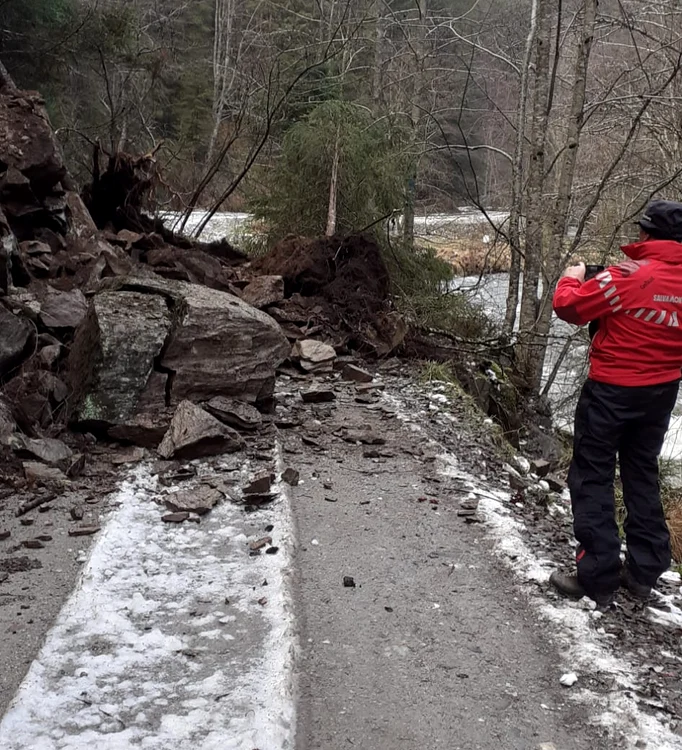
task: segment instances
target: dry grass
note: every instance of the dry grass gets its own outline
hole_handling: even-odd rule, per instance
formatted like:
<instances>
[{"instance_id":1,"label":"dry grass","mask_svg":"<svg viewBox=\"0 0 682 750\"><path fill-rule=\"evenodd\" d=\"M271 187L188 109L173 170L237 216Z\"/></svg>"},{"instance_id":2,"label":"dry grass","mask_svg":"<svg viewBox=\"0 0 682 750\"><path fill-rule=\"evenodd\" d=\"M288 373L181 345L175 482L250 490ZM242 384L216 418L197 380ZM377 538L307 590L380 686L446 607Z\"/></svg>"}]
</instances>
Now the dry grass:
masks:
<instances>
[{"instance_id":1,"label":"dry grass","mask_svg":"<svg viewBox=\"0 0 682 750\"><path fill-rule=\"evenodd\" d=\"M674 488L664 484L661 488L661 498L668 528L670 533L672 554L675 564L682 565L682 488ZM615 490L615 515L621 539L625 538L624 525L627 513L623 500L622 488L618 480Z\"/></svg>"},{"instance_id":2,"label":"dry grass","mask_svg":"<svg viewBox=\"0 0 682 750\"><path fill-rule=\"evenodd\" d=\"M674 560L677 564L682 564L682 495L676 492L675 495L670 497L666 497L664 503L666 518L671 538L672 555Z\"/></svg>"},{"instance_id":3,"label":"dry grass","mask_svg":"<svg viewBox=\"0 0 682 750\"><path fill-rule=\"evenodd\" d=\"M484 243L482 237L473 236L454 238L448 238L431 236L416 238L416 245L434 250L437 256L451 265L456 275L478 275L485 272L490 273L508 272L510 265L510 254L508 245L501 240Z\"/></svg>"}]
</instances>

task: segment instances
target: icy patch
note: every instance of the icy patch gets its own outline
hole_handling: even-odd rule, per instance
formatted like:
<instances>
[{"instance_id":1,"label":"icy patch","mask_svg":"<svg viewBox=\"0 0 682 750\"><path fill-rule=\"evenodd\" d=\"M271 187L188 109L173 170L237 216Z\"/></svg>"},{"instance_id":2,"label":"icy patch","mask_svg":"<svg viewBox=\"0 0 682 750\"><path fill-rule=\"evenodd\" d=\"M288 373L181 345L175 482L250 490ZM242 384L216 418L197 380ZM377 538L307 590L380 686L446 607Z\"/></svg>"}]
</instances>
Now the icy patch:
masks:
<instances>
[{"instance_id":1,"label":"icy patch","mask_svg":"<svg viewBox=\"0 0 682 750\"><path fill-rule=\"evenodd\" d=\"M671 609L670 611L659 610L652 607L648 607L647 610L650 618L656 623L678 629L682 629L682 610L674 605L670 605Z\"/></svg>"},{"instance_id":2,"label":"icy patch","mask_svg":"<svg viewBox=\"0 0 682 750\"><path fill-rule=\"evenodd\" d=\"M586 599L576 602L554 602L530 593L531 602L542 618L554 625L553 636L560 646L566 662L572 671L588 674L600 673L610 677L615 689L604 696L585 689L577 692L575 698L589 704L593 714L592 721L624 736L628 750L644 746L652 750L682 750L682 737L672 732L665 724L667 717L662 713L653 716L640 710L636 693L636 667L625 659L616 657L612 652L608 637L595 629L601 614L594 610L594 603ZM529 532L524 524L514 518L510 510L510 493L482 488L478 479L462 469L455 455L444 452L440 454L441 473L459 480L466 486L469 494L479 498L478 509L494 539L497 553L524 583L546 584L556 563L537 557L524 541ZM387 393L384 398L389 402L400 420L409 425L419 421L399 398ZM682 611L673 606L669 613L649 609L651 617L665 616L668 620L667 624L682 624ZM442 446L431 439L432 445L442 450Z\"/></svg>"},{"instance_id":3,"label":"icy patch","mask_svg":"<svg viewBox=\"0 0 682 750\"><path fill-rule=\"evenodd\" d=\"M288 583L292 539L288 500L280 484L280 498L266 520L275 524L279 554L249 558L244 543L244 512L225 501L199 524L168 525L161 522L161 510L153 501L158 489L148 467L141 465L122 487L116 499L119 505L94 546L78 586L63 610L0 725L0 749L5 750L228 750L277 750L293 747L295 713L293 669L295 642ZM266 595L266 606L257 601Z\"/></svg>"}]
</instances>

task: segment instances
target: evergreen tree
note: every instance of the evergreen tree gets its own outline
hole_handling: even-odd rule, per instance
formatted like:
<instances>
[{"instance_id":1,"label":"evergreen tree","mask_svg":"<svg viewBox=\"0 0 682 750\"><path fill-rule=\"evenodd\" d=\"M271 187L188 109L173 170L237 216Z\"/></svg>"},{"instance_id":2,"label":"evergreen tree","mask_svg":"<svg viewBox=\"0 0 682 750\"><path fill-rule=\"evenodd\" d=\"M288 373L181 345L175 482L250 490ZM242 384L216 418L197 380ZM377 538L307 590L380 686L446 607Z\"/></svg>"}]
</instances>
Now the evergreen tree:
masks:
<instances>
[{"instance_id":1,"label":"evergreen tree","mask_svg":"<svg viewBox=\"0 0 682 750\"><path fill-rule=\"evenodd\" d=\"M329 222L330 191L333 187L332 177L336 171L336 230L341 233L362 230L390 214L401 205L404 170L400 134L389 130L385 121L375 121L369 110L349 102L331 100L318 105L304 119L290 127L284 138L281 155L269 177L266 197L255 201L256 212L264 221L271 241L275 241L290 233L314 236L324 234Z\"/></svg>"}]
</instances>

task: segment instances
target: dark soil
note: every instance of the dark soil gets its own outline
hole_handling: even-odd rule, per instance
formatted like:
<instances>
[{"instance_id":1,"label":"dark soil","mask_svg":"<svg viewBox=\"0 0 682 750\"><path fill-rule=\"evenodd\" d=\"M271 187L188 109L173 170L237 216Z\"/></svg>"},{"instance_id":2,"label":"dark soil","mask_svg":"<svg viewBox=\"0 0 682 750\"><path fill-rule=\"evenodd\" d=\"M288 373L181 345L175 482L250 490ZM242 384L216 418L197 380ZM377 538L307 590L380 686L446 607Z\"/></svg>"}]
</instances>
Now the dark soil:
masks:
<instances>
[{"instance_id":1,"label":"dark soil","mask_svg":"<svg viewBox=\"0 0 682 750\"><path fill-rule=\"evenodd\" d=\"M292 316L304 319L291 322L307 322L312 318L325 329L335 345L381 355L389 353L403 340L405 331L402 319L393 312L390 300L390 278L378 244L369 237L362 235L313 239L291 236L282 241L266 256L253 264L253 270L258 274L283 276L286 300L277 306L290 321ZM277 319L277 309L272 312Z\"/></svg>"},{"instance_id":2,"label":"dark soil","mask_svg":"<svg viewBox=\"0 0 682 750\"><path fill-rule=\"evenodd\" d=\"M360 234L348 237L339 237L312 239L290 236L277 245L268 255L253 264L254 270L262 274L283 275L285 283L285 295L289 297L296 293L306 296L322 295L331 303L353 308L362 304L376 311L387 298L389 291L389 276L378 246L373 240Z\"/></svg>"}]
</instances>

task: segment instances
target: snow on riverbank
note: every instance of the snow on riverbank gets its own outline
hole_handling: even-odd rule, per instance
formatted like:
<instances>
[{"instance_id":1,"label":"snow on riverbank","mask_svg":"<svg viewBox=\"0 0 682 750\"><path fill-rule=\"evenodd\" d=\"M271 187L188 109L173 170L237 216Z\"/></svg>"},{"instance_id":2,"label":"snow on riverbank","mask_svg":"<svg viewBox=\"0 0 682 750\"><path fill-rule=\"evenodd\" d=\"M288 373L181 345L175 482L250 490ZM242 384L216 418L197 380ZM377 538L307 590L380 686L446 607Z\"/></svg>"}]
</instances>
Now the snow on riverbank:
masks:
<instances>
[{"instance_id":1,"label":"snow on riverbank","mask_svg":"<svg viewBox=\"0 0 682 750\"><path fill-rule=\"evenodd\" d=\"M463 209L457 214L439 214L419 215L415 217L415 233L420 236L427 236L431 235L447 237L453 236L464 227L480 226L482 231L491 231L491 223L497 228L501 227L508 218L508 212L490 211L486 215L472 207ZM250 232L250 226L254 220L254 215L246 212L218 212L211 218L202 234L201 240L209 242L225 238L229 241L237 244ZM191 235L207 216L208 212L197 210L191 214L184 229L183 234ZM175 230L179 230L177 223L181 216L179 212L163 212L160 216L167 226Z\"/></svg>"},{"instance_id":2,"label":"snow on riverbank","mask_svg":"<svg viewBox=\"0 0 682 750\"><path fill-rule=\"evenodd\" d=\"M234 243L238 242L248 231L249 224L253 221L253 214L241 212L219 212L211 218L201 236L201 241L210 242L225 239ZM209 213L206 211L193 211L189 218L182 233L190 237ZM175 231L179 231L180 227L178 223L182 215L178 212L164 212L159 216L169 228Z\"/></svg>"},{"instance_id":3,"label":"snow on riverbank","mask_svg":"<svg viewBox=\"0 0 682 750\"><path fill-rule=\"evenodd\" d=\"M93 548L79 584L62 611L0 726L1 750L127 750L133 746L153 750L280 750L293 747L295 723L293 663L295 635L288 580L292 539L287 493L282 492L272 509L245 516L242 509L224 501L198 524L173 525L161 523L161 510L153 499L161 491L148 466L140 466L120 489L115 510ZM249 558L246 532L264 534L265 523L275 525L271 533L279 554Z\"/></svg>"}]
</instances>

